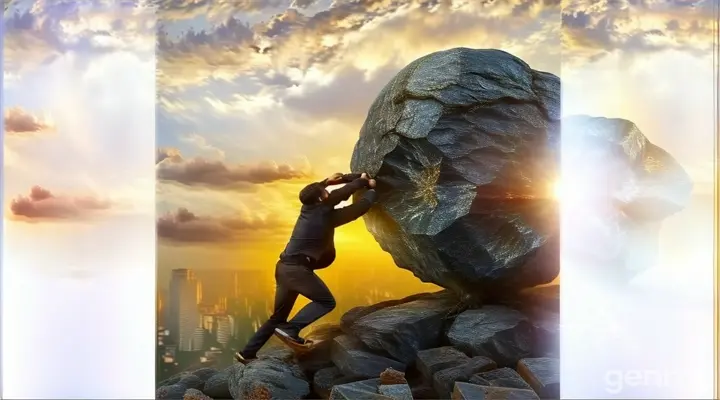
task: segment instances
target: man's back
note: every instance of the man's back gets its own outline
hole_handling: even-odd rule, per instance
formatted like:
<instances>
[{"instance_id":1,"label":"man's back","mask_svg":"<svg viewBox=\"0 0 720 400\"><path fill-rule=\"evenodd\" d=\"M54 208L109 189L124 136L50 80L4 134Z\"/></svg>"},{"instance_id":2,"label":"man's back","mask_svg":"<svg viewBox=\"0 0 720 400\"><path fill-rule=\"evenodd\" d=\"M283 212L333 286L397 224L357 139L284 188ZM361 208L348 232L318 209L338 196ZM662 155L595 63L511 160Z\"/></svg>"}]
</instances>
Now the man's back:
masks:
<instances>
[{"instance_id":1,"label":"man's back","mask_svg":"<svg viewBox=\"0 0 720 400\"><path fill-rule=\"evenodd\" d=\"M332 223L332 217L333 207L323 203L319 203L312 205L303 205L288 243L281 257L307 256L316 261L321 259L326 252L334 251L334 230L335 226Z\"/></svg>"},{"instance_id":2,"label":"man's back","mask_svg":"<svg viewBox=\"0 0 720 400\"><path fill-rule=\"evenodd\" d=\"M375 201L377 196L374 190L368 190L361 199L349 206L335 209L336 205L349 199L352 194L361 189L368 187L369 180L364 178L356 178L342 187L328 194L326 199L318 199L313 203L303 205L288 243L280 258L287 259L301 256L310 258L314 269L325 268L333 262L335 257L334 238L334 232L335 228L350 222L358 218L368 211ZM312 184L313 185L324 184L324 182Z\"/></svg>"}]
</instances>

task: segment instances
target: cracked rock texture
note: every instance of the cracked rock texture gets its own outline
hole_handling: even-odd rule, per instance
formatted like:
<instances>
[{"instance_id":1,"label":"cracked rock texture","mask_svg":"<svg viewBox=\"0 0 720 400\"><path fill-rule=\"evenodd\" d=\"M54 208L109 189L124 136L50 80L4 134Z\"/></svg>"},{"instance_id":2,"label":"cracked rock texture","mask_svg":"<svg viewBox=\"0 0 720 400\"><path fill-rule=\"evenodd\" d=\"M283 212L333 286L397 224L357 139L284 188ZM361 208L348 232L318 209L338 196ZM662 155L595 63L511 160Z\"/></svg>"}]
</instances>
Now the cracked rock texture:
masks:
<instances>
[{"instance_id":1,"label":"cracked rock texture","mask_svg":"<svg viewBox=\"0 0 720 400\"><path fill-rule=\"evenodd\" d=\"M351 167L354 172L368 172L378 179L379 204L364 217L367 227L384 250L390 253L398 266L410 270L423 281L434 283L462 294L500 293L550 282L558 275L557 205L551 195L557 173L560 126L560 82L557 76L531 69L525 62L503 51L458 48L430 54L413 62L396 75L381 92L371 107L354 150Z\"/></svg>"}]
</instances>

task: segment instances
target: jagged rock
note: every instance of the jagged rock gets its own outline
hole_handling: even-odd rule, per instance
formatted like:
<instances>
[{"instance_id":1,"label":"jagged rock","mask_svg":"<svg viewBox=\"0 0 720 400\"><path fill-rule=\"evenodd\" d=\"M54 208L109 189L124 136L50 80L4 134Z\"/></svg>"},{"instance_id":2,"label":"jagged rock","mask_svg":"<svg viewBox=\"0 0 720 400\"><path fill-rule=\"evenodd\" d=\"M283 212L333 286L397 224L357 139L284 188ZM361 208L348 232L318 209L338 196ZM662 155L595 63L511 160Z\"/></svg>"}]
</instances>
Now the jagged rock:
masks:
<instances>
[{"instance_id":1,"label":"jagged rock","mask_svg":"<svg viewBox=\"0 0 720 400\"><path fill-rule=\"evenodd\" d=\"M523 290L512 304L529 318L534 330L534 335L533 356L540 357L559 357L560 333L560 295L559 285L554 284Z\"/></svg>"},{"instance_id":2,"label":"jagged rock","mask_svg":"<svg viewBox=\"0 0 720 400\"><path fill-rule=\"evenodd\" d=\"M313 391L322 398L325 399L329 398L331 389L338 379L343 376L341 371L336 367L331 367L322 369L316 372L313 378Z\"/></svg>"},{"instance_id":3,"label":"jagged rock","mask_svg":"<svg viewBox=\"0 0 720 400\"><path fill-rule=\"evenodd\" d=\"M400 371L395 370L391 368L387 368L386 370L381 373L379 377L381 386L382 385L407 384L408 383L405 377L405 373Z\"/></svg>"},{"instance_id":4,"label":"jagged rock","mask_svg":"<svg viewBox=\"0 0 720 400\"><path fill-rule=\"evenodd\" d=\"M396 400L413 400L412 391L409 385L406 383L404 384L400 384L380 385L378 389L378 393Z\"/></svg>"},{"instance_id":5,"label":"jagged rock","mask_svg":"<svg viewBox=\"0 0 720 400\"><path fill-rule=\"evenodd\" d=\"M510 368L505 367L477 374L470 378L469 383L476 384L482 386L491 386L520 389L533 390L531 386L518 374L518 372Z\"/></svg>"},{"instance_id":6,"label":"jagged rock","mask_svg":"<svg viewBox=\"0 0 720 400\"><path fill-rule=\"evenodd\" d=\"M237 367L231 370L229 376L229 389L233 399L238 400L250 399L252 394L258 395L260 388L264 388L271 393L271 398L292 399L301 399L310 393L310 387L299 367L295 364L290 364L275 358L261 358L243 367Z\"/></svg>"},{"instance_id":7,"label":"jagged rock","mask_svg":"<svg viewBox=\"0 0 720 400\"><path fill-rule=\"evenodd\" d=\"M332 360L344 375L348 376L368 378L379 376L386 368L392 368L397 370L404 371L406 366L402 363L391 359L371 352L358 340L348 335L342 335L333 339L331 354Z\"/></svg>"},{"instance_id":8,"label":"jagged rock","mask_svg":"<svg viewBox=\"0 0 720 400\"><path fill-rule=\"evenodd\" d=\"M555 358L545 358L527 358L520 361L517 366L518 372L529 384L542 399L560 399L560 360Z\"/></svg>"},{"instance_id":9,"label":"jagged rock","mask_svg":"<svg viewBox=\"0 0 720 400\"><path fill-rule=\"evenodd\" d=\"M212 398L206 395L201 391L197 389L189 389L184 393L183 400L213 400Z\"/></svg>"},{"instance_id":10,"label":"jagged rock","mask_svg":"<svg viewBox=\"0 0 720 400\"><path fill-rule=\"evenodd\" d=\"M348 334L352 333L351 327L358 319L375 312L386 308L400 305L421 299L427 299L446 298L451 297L449 292L444 290L433 293L422 293L411 295L401 299L396 299L388 300L366 306L354 307L342 315L340 325L343 331Z\"/></svg>"},{"instance_id":11,"label":"jagged rock","mask_svg":"<svg viewBox=\"0 0 720 400\"><path fill-rule=\"evenodd\" d=\"M392 398L378 393L378 389L380 385L379 378L366 380L343 384L334 386L331 391L330 400L392 400Z\"/></svg>"},{"instance_id":12,"label":"jagged rock","mask_svg":"<svg viewBox=\"0 0 720 400\"><path fill-rule=\"evenodd\" d=\"M183 399L185 392L189 389L178 383L170 385L162 386L157 389L155 397L156 399L171 400L176 400Z\"/></svg>"},{"instance_id":13,"label":"jagged rock","mask_svg":"<svg viewBox=\"0 0 720 400\"><path fill-rule=\"evenodd\" d=\"M513 366L521 359L531 355L534 339L533 327L527 318L520 312L509 307L492 305L483 307L479 309L465 311L457 316L447 334L448 339L452 345L469 354L488 357L496 361L500 367Z\"/></svg>"},{"instance_id":14,"label":"jagged rock","mask_svg":"<svg viewBox=\"0 0 720 400\"><path fill-rule=\"evenodd\" d=\"M201 389L204 385L204 380L193 374L190 374L183 377L177 384L182 386L188 389Z\"/></svg>"},{"instance_id":15,"label":"jagged rock","mask_svg":"<svg viewBox=\"0 0 720 400\"><path fill-rule=\"evenodd\" d=\"M159 388L165 386L170 386L176 384L182 379L187 376L192 375L192 373L186 372L182 372L180 373L172 376L158 383L157 382L156 388Z\"/></svg>"},{"instance_id":16,"label":"jagged rock","mask_svg":"<svg viewBox=\"0 0 720 400\"><path fill-rule=\"evenodd\" d=\"M693 186L689 176L676 160L664 150L649 142L637 126L628 120L584 116L580 115L563 118L563 170L563 186L573 188L572 201L566 201L564 207L563 248L564 256L575 264L583 266L584 279L605 283L625 283L638 273L655 264L658 252L658 233L663 219L683 209L689 201ZM590 273L596 274L591 279L586 275ZM568 269L567 273L574 273L574 269Z\"/></svg>"},{"instance_id":17,"label":"jagged rock","mask_svg":"<svg viewBox=\"0 0 720 400\"><path fill-rule=\"evenodd\" d=\"M433 386L436 392L443 398L448 398L452 392L454 383L458 381L467 382L474 374L491 370L497 367L496 363L487 357L479 356L470 359L466 363L436 372L433 376Z\"/></svg>"},{"instance_id":18,"label":"jagged rock","mask_svg":"<svg viewBox=\"0 0 720 400\"><path fill-rule=\"evenodd\" d=\"M468 383L458 382L455 386L452 395L452 400L534 400L538 400L538 396L534 391L530 390L497 387L481 386Z\"/></svg>"},{"instance_id":19,"label":"jagged rock","mask_svg":"<svg viewBox=\"0 0 720 400\"><path fill-rule=\"evenodd\" d=\"M558 147L560 132L560 82L557 76L531 69L525 62L503 51L457 48L430 54L413 62L397 74L381 92L371 107L352 156L352 172L368 172L378 180L379 203L364 218L368 229L384 250L390 253L398 266L410 270L421 279L463 294L503 293L552 281L559 273L557 203L550 197L552 181L557 177Z\"/></svg>"},{"instance_id":20,"label":"jagged rock","mask_svg":"<svg viewBox=\"0 0 720 400\"><path fill-rule=\"evenodd\" d=\"M438 396L431 384L427 383L422 384L411 387L413 399L418 400L423 400L425 399L430 400L434 400L438 399Z\"/></svg>"},{"instance_id":21,"label":"jagged rock","mask_svg":"<svg viewBox=\"0 0 720 400\"><path fill-rule=\"evenodd\" d=\"M271 358L279 360L288 363L293 363L296 357L295 353L290 349L286 346L280 343L272 342L262 348L258 353L258 359L264 359Z\"/></svg>"},{"instance_id":22,"label":"jagged rock","mask_svg":"<svg viewBox=\"0 0 720 400\"><path fill-rule=\"evenodd\" d=\"M225 399L232 399L229 387L229 379L232 369L244 368L243 364L239 364L234 364L222 371L215 374L208 378L203 387L202 391L209 396L216 400Z\"/></svg>"},{"instance_id":23,"label":"jagged rock","mask_svg":"<svg viewBox=\"0 0 720 400\"><path fill-rule=\"evenodd\" d=\"M353 335L363 342L369 349L386 353L406 364L412 363L416 356L417 351L438 346L441 342L444 328L450 310L456 303L449 299L435 298L421 298L413 301L385 308L368 314L356 320L349 328Z\"/></svg>"},{"instance_id":24,"label":"jagged rock","mask_svg":"<svg viewBox=\"0 0 720 400\"><path fill-rule=\"evenodd\" d=\"M464 353L450 346L446 346L417 352L416 366L425 381L431 382L434 374L438 371L467 363L470 358Z\"/></svg>"},{"instance_id":25,"label":"jagged rock","mask_svg":"<svg viewBox=\"0 0 720 400\"><path fill-rule=\"evenodd\" d=\"M331 324L326 324L317 327L304 337L308 339L312 340L316 343L311 350L305 353L296 355L296 360L298 365L308 379L312 380L317 371L334 366L331 356L332 339L343 334L339 325Z\"/></svg>"},{"instance_id":26,"label":"jagged rock","mask_svg":"<svg viewBox=\"0 0 720 400\"><path fill-rule=\"evenodd\" d=\"M207 368L203 368L193 371L192 374L196 376L202 380L204 382L206 382L211 376L215 375L218 371L218 370L214 368L206 367Z\"/></svg>"}]
</instances>

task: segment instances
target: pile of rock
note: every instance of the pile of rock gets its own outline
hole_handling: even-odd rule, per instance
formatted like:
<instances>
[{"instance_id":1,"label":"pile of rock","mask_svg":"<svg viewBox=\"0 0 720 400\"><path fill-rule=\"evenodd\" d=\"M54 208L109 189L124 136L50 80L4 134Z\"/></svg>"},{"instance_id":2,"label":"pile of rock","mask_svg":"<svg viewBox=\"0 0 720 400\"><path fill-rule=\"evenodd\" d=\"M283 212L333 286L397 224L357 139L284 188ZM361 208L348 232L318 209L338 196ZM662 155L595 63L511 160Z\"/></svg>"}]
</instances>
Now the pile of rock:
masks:
<instances>
[{"instance_id":1,"label":"pile of rock","mask_svg":"<svg viewBox=\"0 0 720 400\"><path fill-rule=\"evenodd\" d=\"M558 286L545 286L523 291L514 304L496 304L458 308L457 296L448 291L416 295L405 298L352 309L342 317L340 326L326 326L313 332L309 337L322 341L311 353L296 357L285 347L272 347L264 351L257 360L247 365L237 364L220 371L207 368L177 376L161 383L155 398L164 399L303 399L307 398L340 399L478 399L510 396L514 398L559 398L558 321Z\"/></svg>"}]
</instances>

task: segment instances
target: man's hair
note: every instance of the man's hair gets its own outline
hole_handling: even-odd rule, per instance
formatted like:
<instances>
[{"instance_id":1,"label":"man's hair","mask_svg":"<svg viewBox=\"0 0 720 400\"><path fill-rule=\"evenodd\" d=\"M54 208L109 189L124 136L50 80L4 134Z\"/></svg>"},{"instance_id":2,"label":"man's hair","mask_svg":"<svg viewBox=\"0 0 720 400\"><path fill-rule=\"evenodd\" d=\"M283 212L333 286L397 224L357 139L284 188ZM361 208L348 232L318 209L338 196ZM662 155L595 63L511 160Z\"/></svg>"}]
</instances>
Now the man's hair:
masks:
<instances>
[{"instance_id":1,"label":"man's hair","mask_svg":"<svg viewBox=\"0 0 720 400\"><path fill-rule=\"evenodd\" d=\"M325 191L325 187L320 183L315 182L308 185L301 190L299 194L299 198L302 204L309 205L319 203L323 192Z\"/></svg>"}]
</instances>

